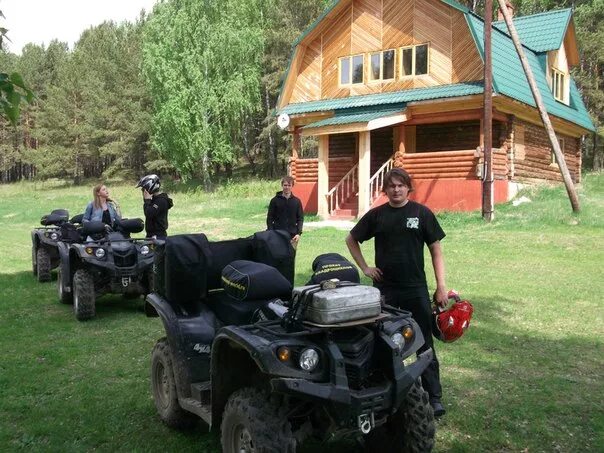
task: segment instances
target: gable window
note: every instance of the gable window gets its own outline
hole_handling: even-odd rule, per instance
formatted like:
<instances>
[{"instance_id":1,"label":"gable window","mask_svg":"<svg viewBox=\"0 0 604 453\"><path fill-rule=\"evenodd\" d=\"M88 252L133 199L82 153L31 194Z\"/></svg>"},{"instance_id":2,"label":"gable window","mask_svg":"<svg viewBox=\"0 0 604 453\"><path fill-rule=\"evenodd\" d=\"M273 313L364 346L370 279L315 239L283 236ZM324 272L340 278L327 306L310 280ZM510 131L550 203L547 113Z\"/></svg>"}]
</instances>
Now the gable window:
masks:
<instances>
[{"instance_id":1,"label":"gable window","mask_svg":"<svg viewBox=\"0 0 604 453\"><path fill-rule=\"evenodd\" d=\"M339 58L339 75L340 85L362 84L364 80L364 55L356 55L354 56Z\"/></svg>"},{"instance_id":2,"label":"gable window","mask_svg":"<svg viewBox=\"0 0 604 453\"><path fill-rule=\"evenodd\" d=\"M566 78L564 73L552 67L551 73L552 83L552 92L555 99L561 102L564 102L565 96L565 86L566 82L565 78Z\"/></svg>"},{"instance_id":3,"label":"gable window","mask_svg":"<svg viewBox=\"0 0 604 453\"><path fill-rule=\"evenodd\" d=\"M369 54L370 69L369 70L369 81L392 80L395 78L395 50L392 49Z\"/></svg>"},{"instance_id":4,"label":"gable window","mask_svg":"<svg viewBox=\"0 0 604 453\"><path fill-rule=\"evenodd\" d=\"M401 76L404 77L424 75L428 73L429 53L429 44L421 44L418 45L401 48Z\"/></svg>"}]
</instances>

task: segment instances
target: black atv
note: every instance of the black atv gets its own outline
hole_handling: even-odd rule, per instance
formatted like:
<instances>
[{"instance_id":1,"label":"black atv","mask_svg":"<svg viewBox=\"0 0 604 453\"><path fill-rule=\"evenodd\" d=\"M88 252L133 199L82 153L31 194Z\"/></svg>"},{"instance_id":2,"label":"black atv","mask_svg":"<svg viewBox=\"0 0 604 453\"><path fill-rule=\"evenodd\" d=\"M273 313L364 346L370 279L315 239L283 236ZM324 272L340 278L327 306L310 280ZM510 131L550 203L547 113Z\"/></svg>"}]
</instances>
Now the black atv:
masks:
<instances>
[{"instance_id":1,"label":"black atv","mask_svg":"<svg viewBox=\"0 0 604 453\"><path fill-rule=\"evenodd\" d=\"M76 229L77 225L81 223L83 215L74 216L70 221L68 211L64 209L57 209L42 217L40 222L43 228L36 228L31 232L32 246L32 266L33 274L39 282L47 282L51 280L51 271L57 267L59 263L59 257L57 245L64 236L68 236L70 232Z\"/></svg>"},{"instance_id":2,"label":"black atv","mask_svg":"<svg viewBox=\"0 0 604 453\"><path fill-rule=\"evenodd\" d=\"M80 231L85 240L80 243L59 242L58 249L60 258L59 275L57 285L60 302L66 304L72 304L76 318L81 321L93 318L96 313L96 299L105 293L122 294L126 297L133 298L149 293L152 283L152 273L154 250L156 241L151 239L132 239L129 234L142 232L145 223L140 219L121 219L111 228L102 222L92 221L83 223Z\"/></svg>"},{"instance_id":3,"label":"black atv","mask_svg":"<svg viewBox=\"0 0 604 453\"><path fill-rule=\"evenodd\" d=\"M293 253L287 232L268 231L235 241L209 242L203 234L169 237L156 253L156 276L154 292L147 296L145 308L148 316L160 316L167 336L157 342L152 352L151 383L155 405L163 422L174 428L190 427L200 418L216 431L220 429L223 452L294 452L305 439L313 436L323 441L346 438L356 440L361 448L382 453L431 451L434 443L435 428L433 412L419 378L432 359L432 349L415 355L424 342L420 329L409 313L381 304L378 291L376 312L375 288L333 280L294 289L287 301L282 280L293 283ZM249 271L256 262L261 271ZM261 292L265 300L255 300Z\"/></svg>"}]
</instances>

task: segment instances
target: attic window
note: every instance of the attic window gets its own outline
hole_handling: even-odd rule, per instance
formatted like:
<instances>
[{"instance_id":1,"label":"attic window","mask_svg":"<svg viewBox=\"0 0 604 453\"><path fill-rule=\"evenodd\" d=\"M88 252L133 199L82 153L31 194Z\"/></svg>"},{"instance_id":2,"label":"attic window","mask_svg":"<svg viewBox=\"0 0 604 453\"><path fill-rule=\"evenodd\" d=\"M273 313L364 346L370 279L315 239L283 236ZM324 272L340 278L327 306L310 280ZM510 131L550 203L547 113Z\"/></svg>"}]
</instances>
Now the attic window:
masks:
<instances>
[{"instance_id":1,"label":"attic window","mask_svg":"<svg viewBox=\"0 0 604 453\"><path fill-rule=\"evenodd\" d=\"M379 52L371 53L369 57L370 66L369 73L369 81L393 80L395 77L395 50L392 49Z\"/></svg>"},{"instance_id":2,"label":"attic window","mask_svg":"<svg viewBox=\"0 0 604 453\"><path fill-rule=\"evenodd\" d=\"M555 99L561 102L565 102L565 92L566 78L564 73L552 67L551 73L552 85L552 92Z\"/></svg>"},{"instance_id":3,"label":"attic window","mask_svg":"<svg viewBox=\"0 0 604 453\"><path fill-rule=\"evenodd\" d=\"M415 76L428 74L428 64L429 44L422 44L413 46L405 47L401 49L401 76L404 77Z\"/></svg>"},{"instance_id":4,"label":"attic window","mask_svg":"<svg viewBox=\"0 0 604 453\"><path fill-rule=\"evenodd\" d=\"M339 75L340 85L343 86L354 84L362 84L364 80L364 55L358 55L347 57L343 57L339 59Z\"/></svg>"}]
</instances>

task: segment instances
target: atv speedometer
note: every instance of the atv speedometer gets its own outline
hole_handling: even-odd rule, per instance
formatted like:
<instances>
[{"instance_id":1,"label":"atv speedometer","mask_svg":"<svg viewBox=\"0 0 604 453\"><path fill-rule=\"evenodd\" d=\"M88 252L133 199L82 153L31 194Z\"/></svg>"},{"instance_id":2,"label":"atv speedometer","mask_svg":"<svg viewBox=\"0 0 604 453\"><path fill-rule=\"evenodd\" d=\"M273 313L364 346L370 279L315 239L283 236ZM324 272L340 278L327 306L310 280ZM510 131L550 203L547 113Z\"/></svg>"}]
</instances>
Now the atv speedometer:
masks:
<instances>
[{"instance_id":1,"label":"atv speedometer","mask_svg":"<svg viewBox=\"0 0 604 453\"><path fill-rule=\"evenodd\" d=\"M147 255L149 252L150 251L149 246L145 245L142 245L140 249L140 253L143 255Z\"/></svg>"},{"instance_id":2,"label":"atv speedometer","mask_svg":"<svg viewBox=\"0 0 604 453\"><path fill-rule=\"evenodd\" d=\"M95 256L100 259L101 258L105 257L105 250L102 248L97 248L95 251Z\"/></svg>"},{"instance_id":3,"label":"atv speedometer","mask_svg":"<svg viewBox=\"0 0 604 453\"><path fill-rule=\"evenodd\" d=\"M300 355L299 360L299 367L305 371L310 372L317 368L319 361L319 354L316 350L312 348L308 348L303 351Z\"/></svg>"}]
</instances>

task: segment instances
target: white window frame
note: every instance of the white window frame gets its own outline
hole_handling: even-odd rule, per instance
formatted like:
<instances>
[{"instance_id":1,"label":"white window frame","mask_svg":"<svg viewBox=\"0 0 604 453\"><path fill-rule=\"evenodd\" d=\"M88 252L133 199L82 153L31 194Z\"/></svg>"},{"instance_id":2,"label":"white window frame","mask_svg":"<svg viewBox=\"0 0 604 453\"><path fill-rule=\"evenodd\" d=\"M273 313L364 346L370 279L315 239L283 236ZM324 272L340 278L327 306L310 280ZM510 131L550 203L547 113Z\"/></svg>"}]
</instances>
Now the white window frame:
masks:
<instances>
[{"instance_id":1,"label":"white window frame","mask_svg":"<svg viewBox=\"0 0 604 453\"><path fill-rule=\"evenodd\" d=\"M563 72L553 67L551 69L551 77L552 83L551 88L555 99L560 102L565 103L566 86L568 82L566 81L567 75Z\"/></svg>"},{"instance_id":2,"label":"white window frame","mask_svg":"<svg viewBox=\"0 0 604 453\"><path fill-rule=\"evenodd\" d=\"M396 78L397 67L396 62L396 49L386 49L381 51L373 52L368 52L368 79L369 83L394 81ZM393 77L386 79L384 77L384 52L393 52L394 57L393 68ZM379 55L379 78L373 78L373 64L372 59L374 55Z\"/></svg>"},{"instance_id":3,"label":"white window frame","mask_svg":"<svg viewBox=\"0 0 604 453\"><path fill-rule=\"evenodd\" d=\"M400 48L400 56L399 71L401 79L406 79L414 77L419 77L426 76L430 74L430 45L429 41L424 43L416 44L417 45L405 46ZM416 47L427 46L426 64L427 72L423 74L416 75ZM404 50L408 49L412 49L412 61L411 74L403 74L403 66L404 62L403 56Z\"/></svg>"},{"instance_id":4,"label":"white window frame","mask_svg":"<svg viewBox=\"0 0 604 453\"><path fill-rule=\"evenodd\" d=\"M338 58L338 85L341 87L347 87L364 84L365 80L365 54L357 54ZM362 59L363 73L361 82L353 82L353 62L355 57L361 57ZM349 62L349 73L348 75L349 79L349 83L342 83L342 61L347 59Z\"/></svg>"}]
</instances>

